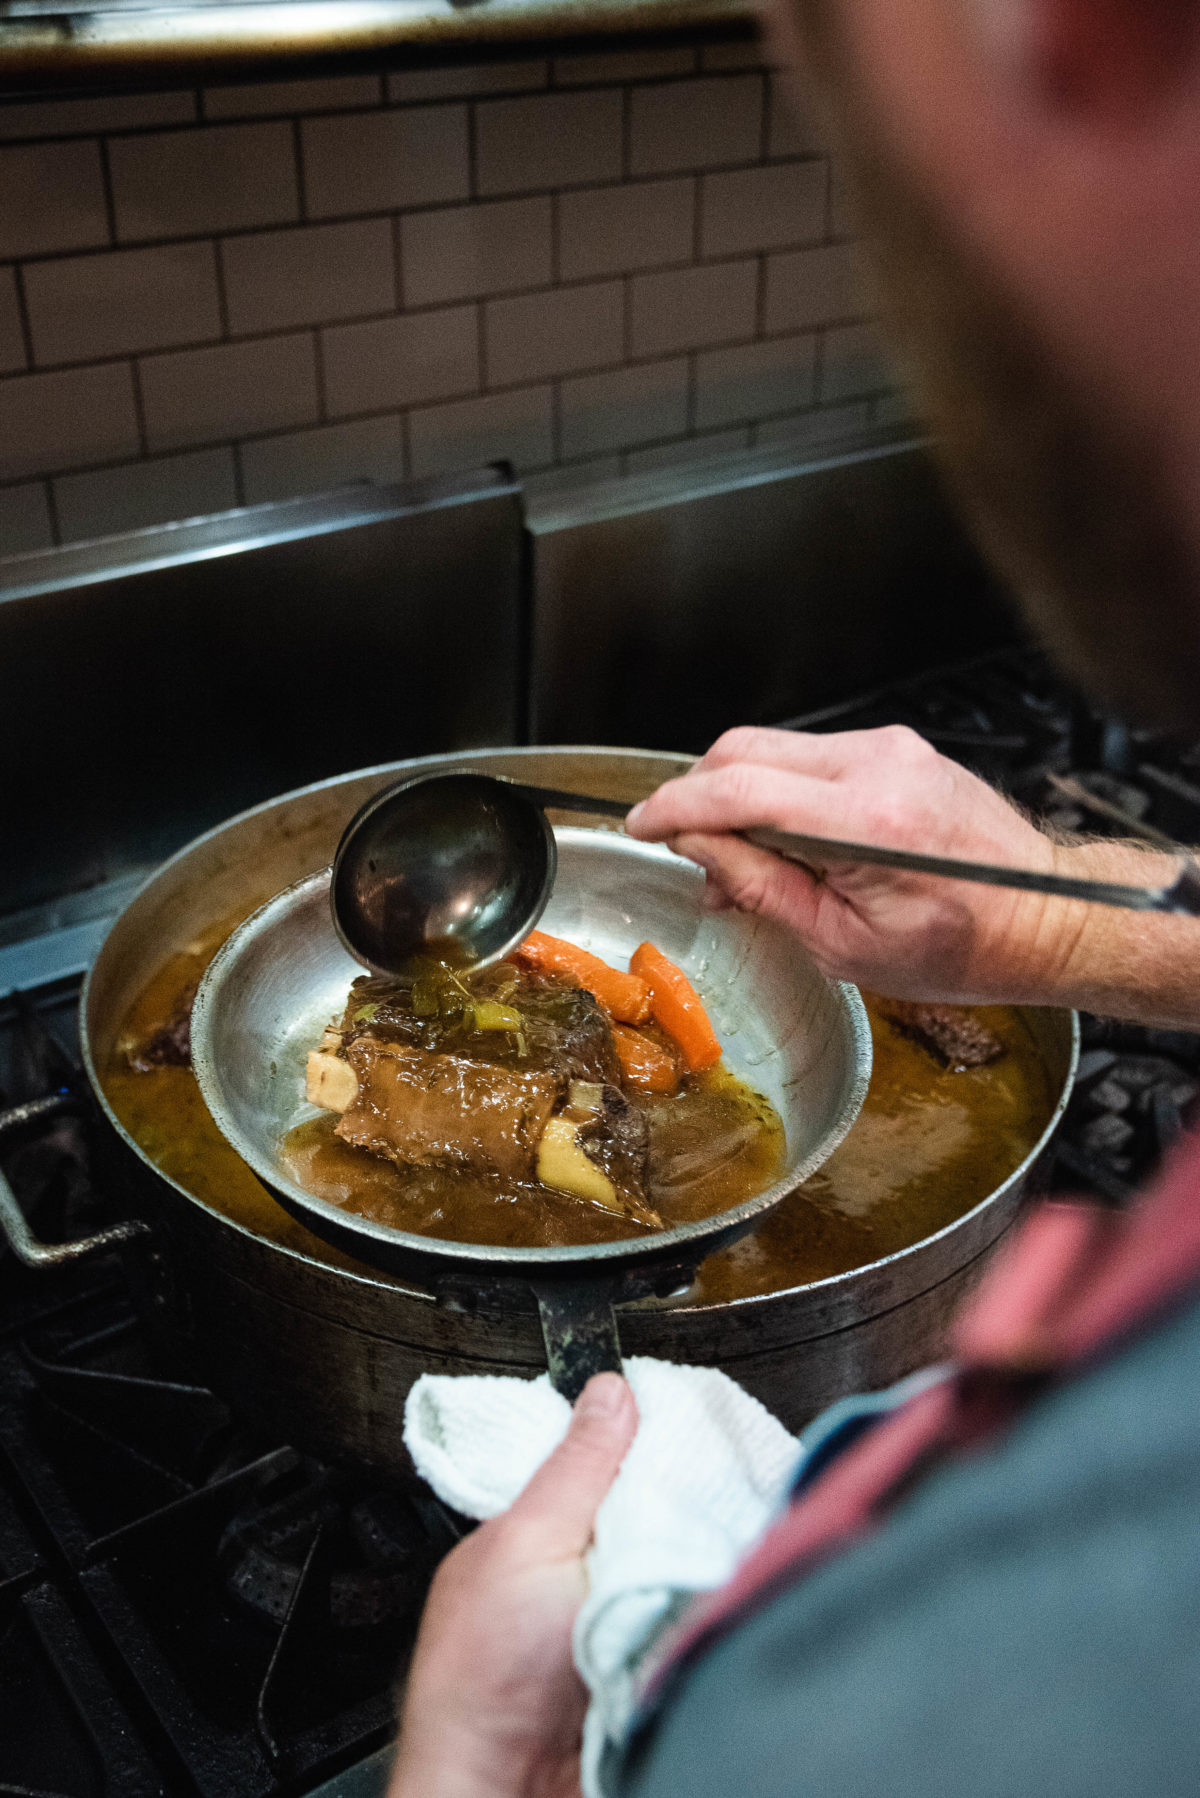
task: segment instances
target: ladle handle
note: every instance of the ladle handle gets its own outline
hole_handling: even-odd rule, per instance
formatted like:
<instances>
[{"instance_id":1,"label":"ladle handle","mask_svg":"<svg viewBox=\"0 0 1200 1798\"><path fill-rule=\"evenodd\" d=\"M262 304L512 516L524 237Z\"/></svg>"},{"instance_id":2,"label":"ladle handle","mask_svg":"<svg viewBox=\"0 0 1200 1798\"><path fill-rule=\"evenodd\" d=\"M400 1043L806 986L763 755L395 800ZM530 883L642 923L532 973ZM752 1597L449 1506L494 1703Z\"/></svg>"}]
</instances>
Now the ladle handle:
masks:
<instances>
[{"instance_id":1,"label":"ladle handle","mask_svg":"<svg viewBox=\"0 0 1200 1798\"><path fill-rule=\"evenodd\" d=\"M563 1280L540 1282L534 1285L552 1387L573 1404L591 1377L600 1372L623 1372L617 1323L611 1299L612 1287L608 1281Z\"/></svg>"},{"instance_id":2,"label":"ladle handle","mask_svg":"<svg viewBox=\"0 0 1200 1798\"><path fill-rule=\"evenodd\" d=\"M753 844L810 868L826 859L892 867L998 887L1038 892L1119 908L1200 916L1200 870L1189 851L1162 838L1181 859L1177 876L1169 885L1145 888L1001 866L780 831L772 828L750 828L740 834ZM540 806L624 818L631 802L526 785L521 789Z\"/></svg>"},{"instance_id":3,"label":"ladle handle","mask_svg":"<svg viewBox=\"0 0 1200 1798\"><path fill-rule=\"evenodd\" d=\"M514 781L509 783L517 787L525 796L544 809L566 810L581 813L588 813L624 819L635 801L574 793L563 790Z\"/></svg>"}]
</instances>

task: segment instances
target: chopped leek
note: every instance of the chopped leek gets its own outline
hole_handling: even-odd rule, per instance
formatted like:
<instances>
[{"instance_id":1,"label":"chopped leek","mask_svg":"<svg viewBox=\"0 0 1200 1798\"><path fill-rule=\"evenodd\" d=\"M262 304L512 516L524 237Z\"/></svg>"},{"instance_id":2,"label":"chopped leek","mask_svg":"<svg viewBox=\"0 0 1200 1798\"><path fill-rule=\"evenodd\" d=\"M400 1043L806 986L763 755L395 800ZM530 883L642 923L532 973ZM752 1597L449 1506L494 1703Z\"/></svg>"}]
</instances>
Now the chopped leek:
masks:
<instances>
[{"instance_id":1,"label":"chopped leek","mask_svg":"<svg viewBox=\"0 0 1200 1798\"><path fill-rule=\"evenodd\" d=\"M515 1008L490 1000L474 1000L471 1007L474 1030L479 1031L505 1031L520 1032L523 1028L522 1014Z\"/></svg>"}]
</instances>

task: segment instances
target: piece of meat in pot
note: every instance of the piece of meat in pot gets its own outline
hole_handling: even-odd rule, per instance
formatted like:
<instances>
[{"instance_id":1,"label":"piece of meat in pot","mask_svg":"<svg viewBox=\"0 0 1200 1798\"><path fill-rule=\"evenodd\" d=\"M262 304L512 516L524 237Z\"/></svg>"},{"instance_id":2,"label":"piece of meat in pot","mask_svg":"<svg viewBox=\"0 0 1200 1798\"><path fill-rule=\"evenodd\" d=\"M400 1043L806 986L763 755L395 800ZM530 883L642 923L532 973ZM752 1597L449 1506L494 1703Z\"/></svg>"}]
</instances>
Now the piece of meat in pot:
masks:
<instances>
[{"instance_id":1,"label":"piece of meat in pot","mask_svg":"<svg viewBox=\"0 0 1200 1798\"><path fill-rule=\"evenodd\" d=\"M640 1199L644 1197L649 1151L649 1134L646 1120L618 1087L606 1085L601 1088L600 1108L595 1116L580 1124L579 1140L589 1158L605 1172L619 1193Z\"/></svg>"},{"instance_id":2,"label":"piece of meat in pot","mask_svg":"<svg viewBox=\"0 0 1200 1798\"><path fill-rule=\"evenodd\" d=\"M365 975L353 983L339 1028L347 1045L361 1035L411 1044L429 1051L453 1053L526 1072L547 1072L563 1078L620 1084L620 1066L609 1019L592 994L560 978L504 962L469 977L465 985L471 999L497 1000L521 1014L522 1042L503 1032L473 1030L465 1003L454 1009L455 986L447 981L445 988L452 1009L420 1016L413 1008L414 985Z\"/></svg>"},{"instance_id":3,"label":"piece of meat in pot","mask_svg":"<svg viewBox=\"0 0 1200 1798\"><path fill-rule=\"evenodd\" d=\"M609 1018L589 991L567 984L557 976L522 970L522 982L512 1001L527 1019L526 1030L531 1064L549 1067L571 1079L620 1086L621 1069Z\"/></svg>"},{"instance_id":4,"label":"piece of meat in pot","mask_svg":"<svg viewBox=\"0 0 1200 1798\"><path fill-rule=\"evenodd\" d=\"M170 1017L145 1040L130 1047L126 1052L130 1067L139 1072L148 1072L161 1067L172 1066L187 1067L191 1065L190 1048L190 1031L191 1013L197 987L194 983L181 998L177 1007Z\"/></svg>"},{"instance_id":5,"label":"piece of meat in pot","mask_svg":"<svg viewBox=\"0 0 1200 1798\"><path fill-rule=\"evenodd\" d=\"M534 1179L538 1144L562 1090L562 1082L549 1074L519 1072L478 1061L418 1049L361 1033L343 1052L359 1084L356 1099L339 1120L336 1134L352 1144L402 1164L468 1165L518 1182Z\"/></svg>"},{"instance_id":6,"label":"piece of meat in pot","mask_svg":"<svg viewBox=\"0 0 1200 1798\"><path fill-rule=\"evenodd\" d=\"M945 1066L962 1069L985 1065L999 1058L1004 1052L1004 1045L997 1036L964 1008L945 1004L887 1000L879 1006L883 1014L900 1032L916 1041Z\"/></svg>"}]
</instances>

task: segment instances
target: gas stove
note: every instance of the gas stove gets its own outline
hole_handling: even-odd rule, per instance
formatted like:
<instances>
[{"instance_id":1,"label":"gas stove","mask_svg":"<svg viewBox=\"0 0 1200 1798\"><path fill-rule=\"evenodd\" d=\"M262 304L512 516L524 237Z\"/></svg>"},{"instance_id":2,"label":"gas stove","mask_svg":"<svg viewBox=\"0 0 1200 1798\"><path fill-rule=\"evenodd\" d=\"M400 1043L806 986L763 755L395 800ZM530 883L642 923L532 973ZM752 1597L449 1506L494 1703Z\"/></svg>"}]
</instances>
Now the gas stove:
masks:
<instances>
[{"instance_id":1,"label":"gas stove","mask_svg":"<svg viewBox=\"0 0 1200 1798\"><path fill-rule=\"evenodd\" d=\"M216 1394L194 1383L161 1344L143 1296L136 1251L35 1271L0 1253L0 1683L9 1699L0 1715L0 1793L48 1798L372 1798L383 1789L396 1692L432 1571L464 1527L424 1489L313 1461L284 1442L250 1434ZM791 723L821 731L903 721L1062 828L1127 833L1132 823L1155 826L1184 842L1200 842L1200 749L1118 726L1067 690L1034 653L1007 651L890 687ZM78 975L46 979L27 963L28 978L0 1006L0 1162L38 1238L53 1243L104 1228L114 1221L96 1150L100 1128L75 1052ZM1076 1094L1052 1149L1051 1184L1123 1204L1159 1161L1200 1091L1200 1036L1087 1018Z\"/></svg>"},{"instance_id":2,"label":"gas stove","mask_svg":"<svg viewBox=\"0 0 1200 1798\"><path fill-rule=\"evenodd\" d=\"M381 1484L366 1474L330 1467L243 1430L216 1394L192 1383L158 1346L139 1293L136 1258L29 1270L10 1251L0 1258L0 1572L0 1792L50 1798L233 1798L372 1798L383 1789L396 1692L433 1568L460 1533L459 1523L423 1488ZM93 1179L95 1117L72 1048L78 983L70 980L11 997L0 1009L0 1162L38 1236L51 1241L86 1234L108 1222L104 1184Z\"/></svg>"}]
</instances>

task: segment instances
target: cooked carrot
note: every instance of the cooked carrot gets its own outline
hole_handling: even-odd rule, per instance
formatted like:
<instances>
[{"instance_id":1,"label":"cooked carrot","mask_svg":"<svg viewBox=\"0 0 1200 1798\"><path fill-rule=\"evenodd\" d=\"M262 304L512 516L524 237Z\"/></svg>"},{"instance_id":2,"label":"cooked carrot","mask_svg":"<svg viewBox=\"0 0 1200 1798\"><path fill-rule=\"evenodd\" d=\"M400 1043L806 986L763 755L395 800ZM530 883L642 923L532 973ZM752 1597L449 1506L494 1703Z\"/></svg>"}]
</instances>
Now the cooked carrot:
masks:
<instances>
[{"instance_id":1,"label":"cooked carrot","mask_svg":"<svg viewBox=\"0 0 1200 1798\"><path fill-rule=\"evenodd\" d=\"M699 997L682 971L649 942L643 942L631 957L630 972L644 979L650 990L652 1016L678 1046L689 1069L695 1073L711 1066L721 1057L721 1047Z\"/></svg>"},{"instance_id":2,"label":"cooked carrot","mask_svg":"<svg viewBox=\"0 0 1200 1798\"><path fill-rule=\"evenodd\" d=\"M679 1085L679 1067L670 1052L639 1031L614 1023L612 1033L626 1083L637 1090L655 1093L674 1093Z\"/></svg>"},{"instance_id":3,"label":"cooked carrot","mask_svg":"<svg viewBox=\"0 0 1200 1798\"><path fill-rule=\"evenodd\" d=\"M539 931L533 931L515 952L516 958L532 966L568 977L592 993L599 1003L614 1019L631 1024L645 1023L650 1017L650 993L646 982L634 974L613 969L599 958L569 942Z\"/></svg>"}]
</instances>

